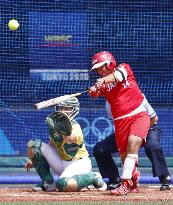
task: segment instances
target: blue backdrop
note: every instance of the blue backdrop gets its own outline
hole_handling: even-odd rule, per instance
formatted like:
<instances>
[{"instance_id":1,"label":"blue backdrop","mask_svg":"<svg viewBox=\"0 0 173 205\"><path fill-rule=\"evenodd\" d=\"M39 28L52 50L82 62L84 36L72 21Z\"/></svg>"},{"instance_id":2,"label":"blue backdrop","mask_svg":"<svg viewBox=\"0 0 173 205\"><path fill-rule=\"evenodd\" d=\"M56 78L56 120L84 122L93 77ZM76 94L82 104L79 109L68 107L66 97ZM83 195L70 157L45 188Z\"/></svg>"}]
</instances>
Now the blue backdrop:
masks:
<instances>
[{"instance_id":1,"label":"blue backdrop","mask_svg":"<svg viewBox=\"0 0 173 205\"><path fill-rule=\"evenodd\" d=\"M67 0L62 1L42 0L37 1L31 0L1 0L1 8L0 17L1 21L0 44L1 48L0 65L0 135L2 144L0 154L11 154L26 155L26 143L29 138L40 138L47 141L47 130L44 123L45 116L52 110L35 111L33 104L48 99L65 94L80 92L86 90L98 76L89 72L91 65L91 57L97 52L103 50L109 50L114 54L118 63L126 62L131 65L137 79L142 90L151 104L158 113L163 134L161 141L164 152L168 155L173 155L173 125L172 121L173 115L173 63L172 34L173 26L172 22L173 16L173 6L171 0L119 1L109 0L105 1L101 0L75 0L71 1ZM106 119L104 108L105 103L103 98L93 100L87 94L80 97L81 107L80 120L84 130L86 141L89 151L96 142L110 133L111 126ZM17 19L20 24L20 28L16 31L10 31L8 27L8 21L13 18Z\"/></svg>"}]
</instances>

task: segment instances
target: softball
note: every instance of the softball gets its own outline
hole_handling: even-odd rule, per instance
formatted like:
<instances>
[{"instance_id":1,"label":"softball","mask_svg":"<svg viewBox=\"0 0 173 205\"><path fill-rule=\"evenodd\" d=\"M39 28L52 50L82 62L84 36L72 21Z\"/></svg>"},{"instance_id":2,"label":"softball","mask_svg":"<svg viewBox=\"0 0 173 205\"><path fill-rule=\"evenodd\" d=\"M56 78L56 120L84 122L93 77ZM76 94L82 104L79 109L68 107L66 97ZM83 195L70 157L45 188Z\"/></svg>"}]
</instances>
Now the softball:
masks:
<instances>
[{"instance_id":1,"label":"softball","mask_svg":"<svg viewBox=\"0 0 173 205\"><path fill-rule=\"evenodd\" d=\"M14 31L18 29L19 28L19 24L17 20L13 19L11 19L8 24L9 29Z\"/></svg>"}]
</instances>

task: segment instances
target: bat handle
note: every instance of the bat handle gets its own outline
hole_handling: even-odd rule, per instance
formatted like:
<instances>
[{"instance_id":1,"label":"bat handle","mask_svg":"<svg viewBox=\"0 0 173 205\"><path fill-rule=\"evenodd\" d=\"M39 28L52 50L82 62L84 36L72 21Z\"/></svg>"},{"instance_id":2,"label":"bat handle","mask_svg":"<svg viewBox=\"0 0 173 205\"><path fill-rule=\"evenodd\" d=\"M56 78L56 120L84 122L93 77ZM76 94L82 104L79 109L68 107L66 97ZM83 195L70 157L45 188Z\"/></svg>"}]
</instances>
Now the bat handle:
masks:
<instances>
[{"instance_id":1,"label":"bat handle","mask_svg":"<svg viewBox=\"0 0 173 205\"><path fill-rule=\"evenodd\" d=\"M75 93L76 94L71 94L71 97L75 97L79 96L88 92L88 90L84 90L86 91Z\"/></svg>"},{"instance_id":2,"label":"bat handle","mask_svg":"<svg viewBox=\"0 0 173 205\"><path fill-rule=\"evenodd\" d=\"M80 93L82 94L88 93L88 91L90 90L86 90L82 92Z\"/></svg>"}]
</instances>

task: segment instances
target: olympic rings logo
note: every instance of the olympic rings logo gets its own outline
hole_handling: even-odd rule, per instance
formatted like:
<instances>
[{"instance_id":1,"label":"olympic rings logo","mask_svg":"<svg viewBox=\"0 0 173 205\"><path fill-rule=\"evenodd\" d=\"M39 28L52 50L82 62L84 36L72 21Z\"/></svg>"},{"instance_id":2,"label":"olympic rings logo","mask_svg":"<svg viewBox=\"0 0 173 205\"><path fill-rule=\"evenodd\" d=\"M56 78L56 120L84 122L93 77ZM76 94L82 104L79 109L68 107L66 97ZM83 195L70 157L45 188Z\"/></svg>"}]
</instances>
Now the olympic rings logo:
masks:
<instances>
[{"instance_id":1,"label":"olympic rings logo","mask_svg":"<svg viewBox=\"0 0 173 205\"><path fill-rule=\"evenodd\" d=\"M90 143L86 142L88 141L86 140L85 141L86 146L90 147L94 147L95 143L98 141L104 140L103 139L111 134L112 134L113 130L114 130L112 122L107 118L103 117L99 117L95 118L90 124L91 119L90 122L87 118L83 117L77 117L76 119L77 121L81 126L82 127L85 139L87 139L85 138L89 139ZM93 140L93 135L96 139L97 140Z\"/></svg>"}]
</instances>

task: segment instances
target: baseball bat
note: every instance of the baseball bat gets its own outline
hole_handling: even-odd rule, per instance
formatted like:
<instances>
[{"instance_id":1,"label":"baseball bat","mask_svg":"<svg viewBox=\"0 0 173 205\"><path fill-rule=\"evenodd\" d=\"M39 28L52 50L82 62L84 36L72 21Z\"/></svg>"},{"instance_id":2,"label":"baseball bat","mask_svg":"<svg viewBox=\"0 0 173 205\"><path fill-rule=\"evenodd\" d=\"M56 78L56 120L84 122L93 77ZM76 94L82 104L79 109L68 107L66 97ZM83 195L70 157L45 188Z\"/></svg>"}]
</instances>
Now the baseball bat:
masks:
<instances>
[{"instance_id":1,"label":"baseball bat","mask_svg":"<svg viewBox=\"0 0 173 205\"><path fill-rule=\"evenodd\" d=\"M44 101L40 102L35 104L36 109L38 110L52 106L64 101L69 99L73 97L76 97L88 92L88 90L85 91L76 93L67 95L61 96L54 98Z\"/></svg>"}]
</instances>

